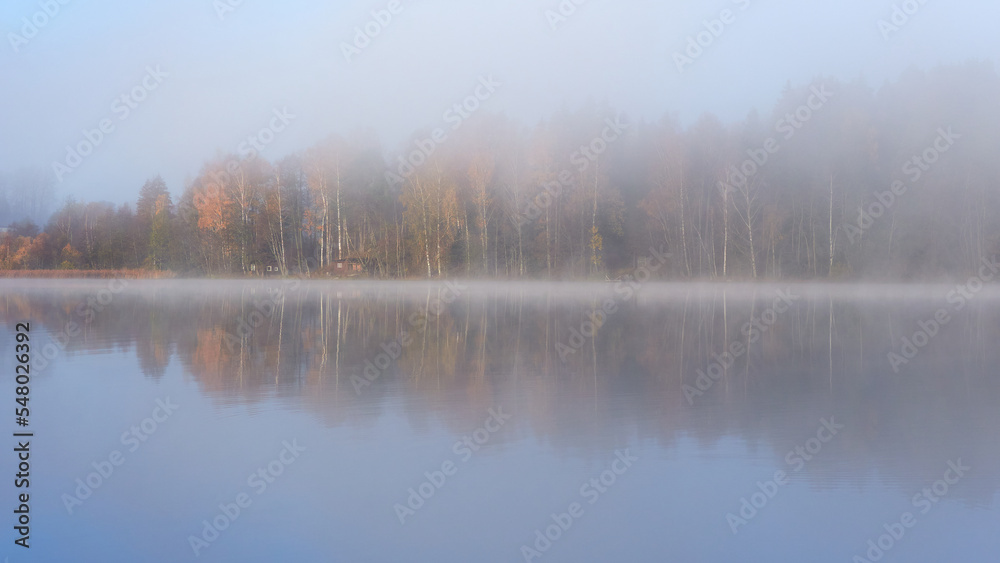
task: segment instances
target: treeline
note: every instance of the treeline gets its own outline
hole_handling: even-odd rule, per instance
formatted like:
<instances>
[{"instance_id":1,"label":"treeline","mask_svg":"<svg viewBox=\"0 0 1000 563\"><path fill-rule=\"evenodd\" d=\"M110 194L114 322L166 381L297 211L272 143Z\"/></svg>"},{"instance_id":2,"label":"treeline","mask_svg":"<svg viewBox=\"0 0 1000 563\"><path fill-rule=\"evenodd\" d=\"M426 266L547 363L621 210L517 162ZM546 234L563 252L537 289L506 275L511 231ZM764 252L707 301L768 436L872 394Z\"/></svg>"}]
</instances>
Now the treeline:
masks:
<instances>
[{"instance_id":1,"label":"treeline","mask_svg":"<svg viewBox=\"0 0 1000 563\"><path fill-rule=\"evenodd\" d=\"M183 274L246 275L270 266L283 273L327 271L336 260L360 261L370 274L383 277L458 276L576 278L620 277L664 251L671 256L655 275L673 278L943 277L977 271L980 261L1000 251L1000 76L990 63L971 63L908 73L876 90L862 83L820 78L802 87L787 86L771 112L728 125L709 115L684 128L669 116L655 123L631 121L605 105L591 104L576 112L561 112L528 129L500 115L475 114L460 123L418 132L398 154L389 155L370 137L334 138L277 161L220 154L207 163L176 200L158 176L141 187L135 206L70 201L39 231L32 224L16 224L0 238L0 268L170 269Z\"/></svg>"}]
</instances>

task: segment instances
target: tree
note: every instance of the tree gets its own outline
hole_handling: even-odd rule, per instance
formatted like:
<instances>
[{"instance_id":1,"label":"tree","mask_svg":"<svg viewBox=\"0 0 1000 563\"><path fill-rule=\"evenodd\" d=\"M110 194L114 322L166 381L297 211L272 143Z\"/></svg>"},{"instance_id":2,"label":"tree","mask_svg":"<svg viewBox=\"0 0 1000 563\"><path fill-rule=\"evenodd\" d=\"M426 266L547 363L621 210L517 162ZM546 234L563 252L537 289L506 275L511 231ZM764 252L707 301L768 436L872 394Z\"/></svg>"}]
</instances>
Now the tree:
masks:
<instances>
[{"instance_id":1,"label":"tree","mask_svg":"<svg viewBox=\"0 0 1000 563\"><path fill-rule=\"evenodd\" d=\"M150 232L149 253L148 262L153 269L162 269L170 253L171 229L172 222L171 203L169 194L161 194L157 199Z\"/></svg>"}]
</instances>

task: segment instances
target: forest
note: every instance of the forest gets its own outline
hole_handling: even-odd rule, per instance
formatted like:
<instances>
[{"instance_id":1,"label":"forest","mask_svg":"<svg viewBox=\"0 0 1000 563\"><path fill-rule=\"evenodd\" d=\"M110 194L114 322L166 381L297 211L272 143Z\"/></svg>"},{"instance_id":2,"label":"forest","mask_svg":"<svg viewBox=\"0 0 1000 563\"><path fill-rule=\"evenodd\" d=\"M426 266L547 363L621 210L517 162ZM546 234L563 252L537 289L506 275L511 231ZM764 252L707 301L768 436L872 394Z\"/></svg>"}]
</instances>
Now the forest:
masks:
<instances>
[{"instance_id":1,"label":"forest","mask_svg":"<svg viewBox=\"0 0 1000 563\"><path fill-rule=\"evenodd\" d=\"M40 225L17 215L9 200L16 182L0 183L0 217L9 219L0 237L0 270L167 270L183 276L256 276L271 268L281 274L330 275L339 260L363 265L364 275L383 278L618 279L665 252L670 258L654 275L663 279L939 279L975 273L981 261L1000 252L1000 77L991 63L972 62L924 71L914 69L879 87L821 77L801 86L786 85L772 110L728 124L709 114L684 127L670 114L657 121L635 120L604 103L592 102L572 111L562 110L529 127L485 110L445 129L416 131L406 145L388 152L370 131L331 137L303 151L271 161L260 155L216 154L182 187L170 187L153 170L133 203L87 202L69 198Z\"/></svg>"}]
</instances>

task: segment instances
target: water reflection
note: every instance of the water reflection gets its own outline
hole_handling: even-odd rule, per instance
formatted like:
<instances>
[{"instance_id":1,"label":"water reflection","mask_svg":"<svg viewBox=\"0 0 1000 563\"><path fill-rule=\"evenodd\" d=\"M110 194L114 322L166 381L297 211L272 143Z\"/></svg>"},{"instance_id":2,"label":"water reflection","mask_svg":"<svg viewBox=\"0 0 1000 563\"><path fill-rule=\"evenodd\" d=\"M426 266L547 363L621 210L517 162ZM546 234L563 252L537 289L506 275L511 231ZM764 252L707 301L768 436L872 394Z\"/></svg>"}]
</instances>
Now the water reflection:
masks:
<instances>
[{"instance_id":1,"label":"water reflection","mask_svg":"<svg viewBox=\"0 0 1000 563\"><path fill-rule=\"evenodd\" d=\"M996 338L1000 316L997 291L985 290L952 317L896 374L889 360L946 303L947 288L874 287L864 295L845 287L794 287L782 302L783 287L648 286L628 298L611 285L359 284L135 281L85 323L79 307L104 286L101 282L4 284L0 314L7 325L28 318L54 335L76 319L82 328L51 363L66 362L81 353L134 350L145 377L160 378L174 357L205 394L224 404L284 400L294 408L312 413L328 426L372 424L389 410L399 410L418 429L438 421L460 434L479 425L486 409L501 403L517 411L518 431L498 440L529 436L566 455L603 459L609 447L633 435L669 448L688 436L707 447L731 436L774 453L774 463L825 415L852 422L838 454L819 459L803 473L816 485L830 487L867 479L875 472L888 483L908 483L940 474L942 462L959 456L977 468L977 480L959 493L975 504L989 505L1000 482L1000 444L989 435L999 424ZM783 311L765 312L783 302Z\"/></svg>"}]
</instances>

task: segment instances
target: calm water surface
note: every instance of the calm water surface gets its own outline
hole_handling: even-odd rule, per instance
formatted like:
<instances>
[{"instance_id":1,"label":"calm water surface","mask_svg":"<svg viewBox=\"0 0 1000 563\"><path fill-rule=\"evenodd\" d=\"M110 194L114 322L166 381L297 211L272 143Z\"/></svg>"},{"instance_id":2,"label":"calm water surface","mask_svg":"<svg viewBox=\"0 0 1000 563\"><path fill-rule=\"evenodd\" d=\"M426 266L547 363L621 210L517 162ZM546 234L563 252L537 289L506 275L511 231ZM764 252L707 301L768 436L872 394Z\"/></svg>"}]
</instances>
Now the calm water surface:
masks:
<instances>
[{"instance_id":1,"label":"calm water surface","mask_svg":"<svg viewBox=\"0 0 1000 563\"><path fill-rule=\"evenodd\" d=\"M4 486L9 561L333 561L342 562L645 561L710 562L755 561L996 561L1000 552L1000 373L1000 292L991 287L958 299L948 286L779 286L613 285L143 281L0 281L0 342L6 403L13 405L14 325L30 320L33 358L31 400L31 552L12 545L14 485ZM9 452L0 462L12 474L15 457Z\"/></svg>"}]
</instances>

